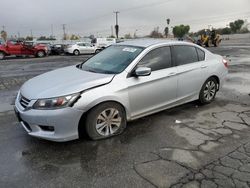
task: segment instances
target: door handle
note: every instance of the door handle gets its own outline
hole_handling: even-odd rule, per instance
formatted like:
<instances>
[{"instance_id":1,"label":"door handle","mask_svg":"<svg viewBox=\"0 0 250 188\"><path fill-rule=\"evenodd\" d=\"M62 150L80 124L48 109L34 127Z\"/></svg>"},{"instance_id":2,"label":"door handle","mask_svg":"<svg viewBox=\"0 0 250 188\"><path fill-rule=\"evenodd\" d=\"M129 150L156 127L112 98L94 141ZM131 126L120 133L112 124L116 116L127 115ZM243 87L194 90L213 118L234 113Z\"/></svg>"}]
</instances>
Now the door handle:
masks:
<instances>
[{"instance_id":1,"label":"door handle","mask_svg":"<svg viewBox=\"0 0 250 188\"><path fill-rule=\"evenodd\" d=\"M202 64L201 68L207 68L209 66L203 65Z\"/></svg>"},{"instance_id":2,"label":"door handle","mask_svg":"<svg viewBox=\"0 0 250 188\"><path fill-rule=\"evenodd\" d=\"M167 75L169 76L173 76L177 74L176 72L172 72Z\"/></svg>"}]
</instances>

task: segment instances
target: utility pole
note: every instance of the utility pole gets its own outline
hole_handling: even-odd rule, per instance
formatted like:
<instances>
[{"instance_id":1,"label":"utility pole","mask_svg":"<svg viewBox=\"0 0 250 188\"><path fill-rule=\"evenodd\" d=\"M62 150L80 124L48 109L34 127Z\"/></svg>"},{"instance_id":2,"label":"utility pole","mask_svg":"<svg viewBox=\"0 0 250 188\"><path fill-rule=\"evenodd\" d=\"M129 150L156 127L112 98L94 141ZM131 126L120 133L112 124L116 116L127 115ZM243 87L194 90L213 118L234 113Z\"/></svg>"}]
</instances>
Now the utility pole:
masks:
<instances>
[{"instance_id":1,"label":"utility pole","mask_svg":"<svg viewBox=\"0 0 250 188\"><path fill-rule=\"evenodd\" d=\"M3 27L3 31L5 31L5 26L3 24L2 29Z\"/></svg>"},{"instance_id":2,"label":"utility pole","mask_svg":"<svg viewBox=\"0 0 250 188\"><path fill-rule=\"evenodd\" d=\"M54 33L53 32L53 24L51 24L51 37L53 38Z\"/></svg>"},{"instance_id":3,"label":"utility pole","mask_svg":"<svg viewBox=\"0 0 250 188\"><path fill-rule=\"evenodd\" d=\"M134 38L137 38L136 32L139 30L137 28L134 33Z\"/></svg>"},{"instance_id":4,"label":"utility pole","mask_svg":"<svg viewBox=\"0 0 250 188\"><path fill-rule=\"evenodd\" d=\"M116 16L116 24L115 26L116 38L120 37L119 36L119 31L118 18L118 14L121 12L117 11L114 11L114 12Z\"/></svg>"},{"instance_id":5,"label":"utility pole","mask_svg":"<svg viewBox=\"0 0 250 188\"><path fill-rule=\"evenodd\" d=\"M63 26L63 40L66 40L66 24L61 25Z\"/></svg>"},{"instance_id":6,"label":"utility pole","mask_svg":"<svg viewBox=\"0 0 250 188\"><path fill-rule=\"evenodd\" d=\"M33 37L33 32L31 28L30 32L32 39Z\"/></svg>"},{"instance_id":7,"label":"utility pole","mask_svg":"<svg viewBox=\"0 0 250 188\"><path fill-rule=\"evenodd\" d=\"M111 24L111 37L115 36L113 34L113 26Z\"/></svg>"}]
</instances>

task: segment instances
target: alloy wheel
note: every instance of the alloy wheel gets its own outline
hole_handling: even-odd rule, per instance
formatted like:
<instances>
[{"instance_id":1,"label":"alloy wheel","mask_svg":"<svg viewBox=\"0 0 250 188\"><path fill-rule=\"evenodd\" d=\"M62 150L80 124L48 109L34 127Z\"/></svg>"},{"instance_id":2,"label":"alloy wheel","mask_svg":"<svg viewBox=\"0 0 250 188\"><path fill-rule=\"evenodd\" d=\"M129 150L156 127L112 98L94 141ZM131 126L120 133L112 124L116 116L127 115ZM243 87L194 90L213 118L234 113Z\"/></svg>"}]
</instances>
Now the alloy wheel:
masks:
<instances>
[{"instance_id":1,"label":"alloy wheel","mask_svg":"<svg viewBox=\"0 0 250 188\"><path fill-rule=\"evenodd\" d=\"M4 55L1 51L0 54L0 60L4 59Z\"/></svg>"},{"instance_id":2,"label":"alloy wheel","mask_svg":"<svg viewBox=\"0 0 250 188\"><path fill-rule=\"evenodd\" d=\"M210 80L210 81L206 83L204 91L204 97L207 101L211 101L214 97L216 93L216 83L214 81Z\"/></svg>"},{"instance_id":3,"label":"alloy wheel","mask_svg":"<svg viewBox=\"0 0 250 188\"><path fill-rule=\"evenodd\" d=\"M99 134L106 137L114 134L118 131L120 127L122 122L122 118L120 115L118 110L114 108L108 108L110 109L106 109L99 114L96 121L96 130L98 133Z\"/></svg>"},{"instance_id":4,"label":"alloy wheel","mask_svg":"<svg viewBox=\"0 0 250 188\"><path fill-rule=\"evenodd\" d=\"M39 51L37 55L39 56L37 57L44 57L44 52L43 51Z\"/></svg>"}]
</instances>

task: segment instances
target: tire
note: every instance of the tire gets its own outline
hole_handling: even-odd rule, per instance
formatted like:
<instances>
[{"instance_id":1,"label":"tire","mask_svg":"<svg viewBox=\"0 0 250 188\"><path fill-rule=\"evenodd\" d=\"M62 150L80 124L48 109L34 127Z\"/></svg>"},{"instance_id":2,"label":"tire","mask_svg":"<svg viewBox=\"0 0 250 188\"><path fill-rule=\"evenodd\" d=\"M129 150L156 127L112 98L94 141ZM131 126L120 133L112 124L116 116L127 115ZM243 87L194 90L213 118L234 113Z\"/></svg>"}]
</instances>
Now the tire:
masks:
<instances>
[{"instance_id":1,"label":"tire","mask_svg":"<svg viewBox=\"0 0 250 188\"><path fill-rule=\"evenodd\" d=\"M218 83L216 79L212 77L208 79L207 79L205 83L203 85L200 92L199 97L199 102L202 104L207 104L211 103L214 99L218 90Z\"/></svg>"},{"instance_id":2,"label":"tire","mask_svg":"<svg viewBox=\"0 0 250 188\"><path fill-rule=\"evenodd\" d=\"M41 50L37 52L37 57L40 58L45 57L45 55L46 55L44 51Z\"/></svg>"},{"instance_id":3,"label":"tire","mask_svg":"<svg viewBox=\"0 0 250 188\"><path fill-rule=\"evenodd\" d=\"M0 60L3 60L5 57L5 53L4 52L0 52Z\"/></svg>"},{"instance_id":4,"label":"tire","mask_svg":"<svg viewBox=\"0 0 250 188\"><path fill-rule=\"evenodd\" d=\"M217 40L214 42L214 46L217 47L219 46L220 42L221 41Z\"/></svg>"},{"instance_id":5,"label":"tire","mask_svg":"<svg viewBox=\"0 0 250 188\"><path fill-rule=\"evenodd\" d=\"M74 50L73 53L75 56L79 56L80 55L80 51L78 50Z\"/></svg>"},{"instance_id":6,"label":"tire","mask_svg":"<svg viewBox=\"0 0 250 188\"><path fill-rule=\"evenodd\" d=\"M122 133L126 127L126 115L125 111L123 107L117 103L113 102L108 102L100 104L89 111L86 116L85 124L86 132L91 139L94 140L98 140L108 138Z\"/></svg>"},{"instance_id":7,"label":"tire","mask_svg":"<svg viewBox=\"0 0 250 188\"><path fill-rule=\"evenodd\" d=\"M212 41L210 39L206 42L205 46L207 47L211 47L212 45Z\"/></svg>"},{"instance_id":8,"label":"tire","mask_svg":"<svg viewBox=\"0 0 250 188\"><path fill-rule=\"evenodd\" d=\"M102 51L99 49L98 48L95 52L96 55L98 53Z\"/></svg>"}]
</instances>

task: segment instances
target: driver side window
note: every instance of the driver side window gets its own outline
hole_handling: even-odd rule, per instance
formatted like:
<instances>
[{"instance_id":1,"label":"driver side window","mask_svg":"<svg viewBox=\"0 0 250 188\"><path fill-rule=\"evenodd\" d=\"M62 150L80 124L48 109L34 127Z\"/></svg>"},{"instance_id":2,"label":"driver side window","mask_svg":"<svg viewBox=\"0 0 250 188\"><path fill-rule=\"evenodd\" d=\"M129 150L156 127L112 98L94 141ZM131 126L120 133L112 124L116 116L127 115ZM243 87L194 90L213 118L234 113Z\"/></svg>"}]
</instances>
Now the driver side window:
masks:
<instances>
[{"instance_id":1,"label":"driver side window","mask_svg":"<svg viewBox=\"0 0 250 188\"><path fill-rule=\"evenodd\" d=\"M160 47L151 51L143 57L139 63L138 63L137 67L146 67L151 68L152 71L155 71L171 67L171 52L170 47Z\"/></svg>"},{"instance_id":2,"label":"driver side window","mask_svg":"<svg viewBox=\"0 0 250 188\"><path fill-rule=\"evenodd\" d=\"M78 46L85 46L85 44L83 43L79 43Z\"/></svg>"}]
</instances>

